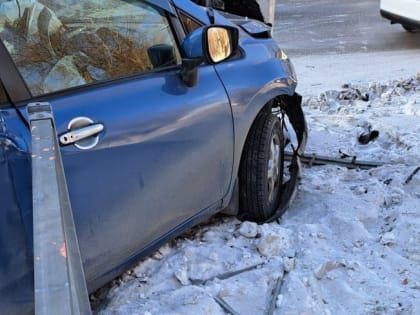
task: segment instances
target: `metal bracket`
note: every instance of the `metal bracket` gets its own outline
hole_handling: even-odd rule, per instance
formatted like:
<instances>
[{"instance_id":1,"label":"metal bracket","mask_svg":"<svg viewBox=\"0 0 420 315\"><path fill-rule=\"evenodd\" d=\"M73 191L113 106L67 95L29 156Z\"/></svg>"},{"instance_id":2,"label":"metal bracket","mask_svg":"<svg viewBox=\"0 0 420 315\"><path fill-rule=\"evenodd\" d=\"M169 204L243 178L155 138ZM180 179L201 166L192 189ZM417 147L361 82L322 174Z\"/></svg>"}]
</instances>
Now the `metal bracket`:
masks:
<instances>
[{"instance_id":1,"label":"metal bracket","mask_svg":"<svg viewBox=\"0 0 420 315\"><path fill-rule=\"evenodd\" d=\"M343 158L335 158L313 154L300 154L299 158L301 162L310 166L331 165L336 165L341 166L352 169L369 169L382 166L385 164L381 162L365 161L359 160L355 157ZM289 152L285 152L285 159L292 160L293 154Z\"/></svg>"}]
</instances>

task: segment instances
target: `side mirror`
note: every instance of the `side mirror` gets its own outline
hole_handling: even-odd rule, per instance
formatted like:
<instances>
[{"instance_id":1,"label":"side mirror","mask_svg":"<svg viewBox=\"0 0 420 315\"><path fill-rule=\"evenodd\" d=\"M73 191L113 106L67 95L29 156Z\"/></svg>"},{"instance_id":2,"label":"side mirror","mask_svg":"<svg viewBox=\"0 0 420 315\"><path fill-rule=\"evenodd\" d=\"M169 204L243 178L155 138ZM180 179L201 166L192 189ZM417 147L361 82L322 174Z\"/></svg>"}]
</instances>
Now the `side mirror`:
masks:
<instances>
[{"instance_id":1,"label":"side mirror","mask_svg":"<svg viewBox=\"0 0 420 315\"><path fill-rule=\"evenodd\" d=\"M183 59L182 61L180 75L182 80L188 87L192 87L195 86L198 80L198 69L199 65L203 62L202 58L193 58L191 59Z\"/></svg>"},{"instance_id":2,"label":"side mirror","mask_svg":"<svg viewBox=\"0 0 420 315\"><path fill-rule=\"evenodd\" d=\"M205 39L203 40L204 46L204 51L206 56L210 63L215 64L223 61L229 58L237 52L238 46L238 29L233 27L221 26L211 26L206 29L205 35Z\"/></svg>"},{"instance_id":3,"label":"side mirror","mask_svg":"<svg viewBox=\"0 0 420 315\"><path fill-rule=\"evenodd\" d=\"M216 64L228 59L236 53L238 49L238 29L234 27L226 26L211 25L211 26L200 27L187 35L182 44L182 48L186 57L182 62L181 71L181 77L185 84L190 87L194 86L198 79L198 67L203 61L212 64Z\"/></svg>"}]
</instances>

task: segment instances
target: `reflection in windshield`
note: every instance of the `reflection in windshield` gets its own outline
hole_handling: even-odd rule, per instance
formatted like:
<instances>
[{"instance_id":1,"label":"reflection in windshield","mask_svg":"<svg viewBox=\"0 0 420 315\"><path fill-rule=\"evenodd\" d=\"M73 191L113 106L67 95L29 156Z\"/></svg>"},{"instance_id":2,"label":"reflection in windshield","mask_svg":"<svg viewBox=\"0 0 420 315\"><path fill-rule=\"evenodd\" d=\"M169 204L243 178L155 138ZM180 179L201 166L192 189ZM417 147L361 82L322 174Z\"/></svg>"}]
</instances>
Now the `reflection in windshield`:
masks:
<instances>
[{"instance_id":1,"label":"reflection in windshield","mask_svg":"<svg viewBox=\"0 0 420 315\"><path fill-rule=\"evenodd\" d=\"M153 45L164 44L176 46L165 16L152 6L141 1L101 0L69 0L65 1L43 0L35 1L27 0L0 2L0 37L16 64L33 95L38 95L94 82L152 70L153 68L146 50Z\"/></svg>"}]
</instances>

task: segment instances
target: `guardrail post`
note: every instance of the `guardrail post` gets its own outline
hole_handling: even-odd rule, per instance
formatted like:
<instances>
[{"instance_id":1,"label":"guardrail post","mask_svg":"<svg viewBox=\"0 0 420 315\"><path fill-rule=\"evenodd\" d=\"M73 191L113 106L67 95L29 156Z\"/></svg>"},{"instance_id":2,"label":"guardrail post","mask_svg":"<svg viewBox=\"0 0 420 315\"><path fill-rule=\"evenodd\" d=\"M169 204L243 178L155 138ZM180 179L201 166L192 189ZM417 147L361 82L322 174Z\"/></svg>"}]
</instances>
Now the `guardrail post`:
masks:
<instances>
[{"instance_id":1,"label":"guardrail post","mask_svg":"<svg viewBox=\"0 0 420 315\"><path fill-rule=\"evenodd\" d=\"M35 314L40 315L60 314L79 315L91 314L90 305L79 247L76 234L60 151L57 138L53 114L49 103L32 103L27 106L27 111L30 123L32 142L33 225L34 247L34 270Z\"/></svg>"}]
</instances>

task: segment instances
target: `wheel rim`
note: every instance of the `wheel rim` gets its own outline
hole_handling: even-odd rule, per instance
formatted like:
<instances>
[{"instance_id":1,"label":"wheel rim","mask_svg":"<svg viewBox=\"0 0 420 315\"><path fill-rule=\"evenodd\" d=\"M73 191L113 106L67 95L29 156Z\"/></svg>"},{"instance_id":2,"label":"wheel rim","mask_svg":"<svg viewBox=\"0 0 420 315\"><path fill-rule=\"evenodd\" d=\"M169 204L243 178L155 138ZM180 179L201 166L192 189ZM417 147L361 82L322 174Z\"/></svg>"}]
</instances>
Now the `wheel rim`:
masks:
<instances>
[{"instance_id":1,"label":"wheel rim","mask_svg":"<svg viewBox=\"0 0 420 315\"><path fill-rule=\"evenodd\" d=\"M268 193L268 198L269 202L272 202L276 195L276 192L279 184L280 170L280 149L281 151L280 142L281 144L280 137L276 134L272 134L270 142L270 157L268 161L267 173Z\"/></svg>"}]
</instances>

